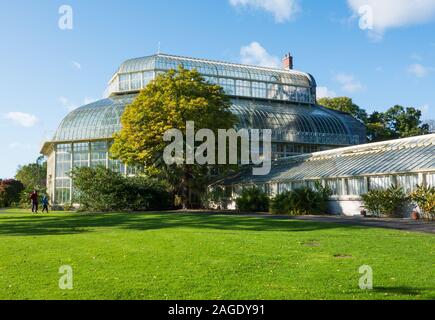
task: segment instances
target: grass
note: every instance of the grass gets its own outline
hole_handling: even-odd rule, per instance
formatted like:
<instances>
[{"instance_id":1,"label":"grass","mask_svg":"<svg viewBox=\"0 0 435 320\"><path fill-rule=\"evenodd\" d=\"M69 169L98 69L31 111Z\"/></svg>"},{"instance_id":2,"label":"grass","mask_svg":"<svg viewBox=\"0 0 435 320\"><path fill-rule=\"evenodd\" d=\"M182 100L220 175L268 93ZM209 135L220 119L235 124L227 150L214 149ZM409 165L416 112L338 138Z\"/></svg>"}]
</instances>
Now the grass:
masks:
<instances>
[{"instance_id":1,"label":"grass","mask_svg":"<svg viewBox=\"0 0 435 320\"><path fill-rule=\"evenodd\" d=\"M435 299L435 235L382 229L256 217L155 213L87 215L58 213L36 216L17 210L0 211L0 299ZM61 265L71 265L74 271L74 290L60 290L58 286L60 275L58 271ZM374 291L359 290L359 268L363 265L370 265L374 272Z\"/></svg>"}]
</instances>

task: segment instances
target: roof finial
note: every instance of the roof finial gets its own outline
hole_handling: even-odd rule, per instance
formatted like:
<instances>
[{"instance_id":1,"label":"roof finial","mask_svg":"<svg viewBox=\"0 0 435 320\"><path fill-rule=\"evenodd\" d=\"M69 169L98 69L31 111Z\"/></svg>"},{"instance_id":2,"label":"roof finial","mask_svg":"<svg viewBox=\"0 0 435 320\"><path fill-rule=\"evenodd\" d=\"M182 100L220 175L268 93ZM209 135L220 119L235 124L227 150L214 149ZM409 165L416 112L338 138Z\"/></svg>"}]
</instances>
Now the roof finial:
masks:
<instances>
[{"instance_id":1,"label":"roof finial","mask_svg":"<svg viewBox=\"0 0 435 320\"><path fill-rule=\"evenodd\" d=\"M158 45L157 54L160 54L161 52L160 53L161 49L161 43L159 40Z\"/></svg>"}]
</instances>

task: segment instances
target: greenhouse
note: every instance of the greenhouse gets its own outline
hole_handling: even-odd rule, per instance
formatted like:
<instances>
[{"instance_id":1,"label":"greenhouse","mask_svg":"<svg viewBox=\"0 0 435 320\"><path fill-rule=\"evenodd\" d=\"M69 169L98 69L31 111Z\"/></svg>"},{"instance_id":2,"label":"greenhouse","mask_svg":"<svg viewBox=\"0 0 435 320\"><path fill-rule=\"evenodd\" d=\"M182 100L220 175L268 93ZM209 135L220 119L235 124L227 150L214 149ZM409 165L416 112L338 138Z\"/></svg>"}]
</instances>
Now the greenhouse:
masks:
<instances>
[{"instance_id":1,"label":"greenhouse","mask_svg":"<svg viewBox=\"0 0 435 320\"><path fill-rule=\"evenodd\" d=\"M272 129L272 155L274 159L300 154L328 150L340 147L362 144L366 142L366 129L363 124L348 114L328 109L316 104L316 83L312 75L292 70L292 57L287 55L283 61L283 69L261 67L175 56L163 54L128 60L121 65L109 82L104 99L81 107L73 111L64 118L53 137L50 141L45 142L41 152L48 157L48 193L55 204L66 204L71 202L73 188L69 173L73 167L102 165L126 175L135 174L135 169L127 166L112 158L109 151L113 138L113 134L121 130L121 117L126 106L133 101L142 88L158 75L181 66L187 69L196 69L208 82L221 85L232 102L231 111L239 117L238 129Z\"/></svg>"},{"instance_id":2,"label":"greenhouse","mask_svg":"<svg viewBox=\"0 0 435 320\"><path fill-rule=\"evenodd\" d=\"M333 214L354 215L359 215L362 209L361 196L370 190L377 189L386 189L392 186L401 187L407 193L415 191L418 186L424 186L435 187L435 134L377 143L367 144L296 156L280 159L274 162L270 174L265 176L252 176L249 171L243 172L234 177L219 182L213 185L212 189L219 190L222 198L227 203L230 210L235 208L234 201L245 188L258 187L262 189L272 197L280 193L304 187L313 188L319 183L330 188L333 194L329 202L329 213Z\"/></svg>"}]
</instances>

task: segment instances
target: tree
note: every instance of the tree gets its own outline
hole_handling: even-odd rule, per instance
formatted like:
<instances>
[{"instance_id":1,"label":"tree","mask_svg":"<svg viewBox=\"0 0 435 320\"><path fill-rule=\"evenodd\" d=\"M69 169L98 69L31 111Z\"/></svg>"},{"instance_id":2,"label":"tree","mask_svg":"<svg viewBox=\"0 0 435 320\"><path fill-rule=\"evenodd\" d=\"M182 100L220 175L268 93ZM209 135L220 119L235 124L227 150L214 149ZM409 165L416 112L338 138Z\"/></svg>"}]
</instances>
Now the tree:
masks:
<instances>
[{"instance_id":1,"label":"tree","mask_svg":"<svg viewBox=\"0 0 435 320\"><path fill-rule=\"evenodd\" d=\"M15 179L19 180L23 184L27 190L34 190L32 189L42 190L46 188L47 176L47 164L40 156L35 163L33 163L19 167L15 176Z\"/></svg>"},{"instance_id":2,"label":"tree","mask_svg":"<svg viewBox=\"0 0 435 320\"><path fill-rule=\"evenodd\" d=\"M318 100L318 104L330 109L348 113L365 124L367 121L367 112L363 109L358 106L359 105L354 104L352 99L348 97L338 97L334 98L323 98Z\"/></svg>"},{"instance_id":3,"label":"tree","mask_svg":"<svg viewBox=\"0 0 435 320\"><path fill-rule=\"evenodd\" d=\"M13 179L10 179L6 180L0 180L0 207L8 207L12 205L14 203L18 203L20 199L20 194L24 189L24 188L23 184L19 181Z\"/></svg>"},{"instance_id":4,"label":"tree","mask_svg":"<svg viewBox=\"0 0 435 320\"><path fill-rule=\"evenodd\" d=\"M423 113L419 110L412 107L405 108L399 105L396 105L385 112L385 119L387 126L393 133L393 138L402 138L416 136L430 133L429 132L429 126L426 124L422 124L421 117Z\"/></svg>"},{"instance_id":5,"label":"tree","mask_svg":"<svg viewBox=\"0 0 435 320\"><path fill-rule=\"evenodd\" d=\"M362 108L353 103L352 99L347 97L339 97L337 98L323 98L318 100L318 103L330 109L348 113L365 124L367 128L367 136L369 141L374 142L408 137L426 134L430 132L430 128L429 123L422 124L421 117L421 111L412 107L407 108L397 105L389 109L385 112L381 112L375 111L370 115Z\"/></svg>"},{"instance_id":6,"label":"tree","mask_svg":"<svg viewBox=\"0 0 435 320\"><path fill-rule=\"evenodd\" d=\"M131 211L166 209L170 208L170 195L167 191L163 183L155 180L143 177L128 177L101 166L94 168L85 167L73 169L71 175L74 185L74 202L80 203L80 209L93 212L105 212L119 210L133 210Z\"/></svg>"},{"instance_id":7,"label":"tree","mask_svg":"<svg viewBox=\"0 0 435 320\"><path fill-rule=\"evenodd\" d=\"M142 166L147 174L164 176L174 187L174 191L181 199L184 208L192 208L192 192L201 192L209 178L210 166L178 164L166 165L163 160L163 152L168 143L163 140L164 133L171 129L178 129L184 133L186 129L186 121L195 121L195 131L206 128L217 134L218 129L230 129L236 125L237 119L229 110L231 104L222 87L208 83L196 70L189 71L179 66L178 70L171 70L164 74L160 75L145 88L141 92L132 104L127 107L122 117L122 130L116 135L111 150L113 157L119 159L128 164Z\"/></svg>"},{"instance_id":8,"label":"tree","mask_svg":"<svg viewBox=\"0 0 435 320\"><path fill-rule=\"evenodd\" d=\"M388 126L385 118L385 114L380 112L375 111L369 116L366 124L367 128L368 140L372 142L390 140L394 138L394 132Z\"/></svg>"}]
</instances>

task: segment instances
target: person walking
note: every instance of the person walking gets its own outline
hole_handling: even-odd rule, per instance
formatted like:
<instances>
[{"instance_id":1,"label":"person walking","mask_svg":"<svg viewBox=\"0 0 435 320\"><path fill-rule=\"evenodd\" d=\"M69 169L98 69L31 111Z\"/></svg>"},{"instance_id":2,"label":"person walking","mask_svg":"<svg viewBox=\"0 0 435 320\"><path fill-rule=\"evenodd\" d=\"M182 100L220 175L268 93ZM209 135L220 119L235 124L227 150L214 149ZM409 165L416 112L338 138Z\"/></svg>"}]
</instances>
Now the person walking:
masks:
<instances>
[{"instance_id":1,"label":"person walking","mask_svg":"<svg viewBox=\"0 0 435 320\"><path fill-rule=\"evenodd\" d=\"M47 195L44 194L43 198L42 199L42 203L43 207L42 212L43 214L45 210L47 214L48 212L49 214L49 208L48 210L49 202Z\"/></svg>"},{"instance_id":2,"label":"person walking","mask_svg":"<svg viewBox=\"0 0 435 320\"><path fill-rule=\"evenodd\" d=\"M31 195L30 197L32 208L32 213L38 213L38 195L36 190L34 190Z\"/></svg>"}]
</instances>

